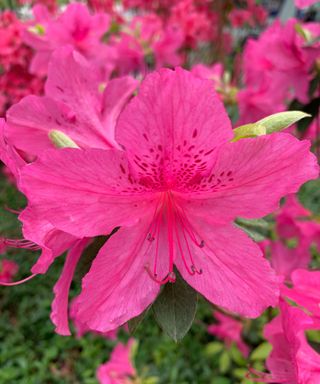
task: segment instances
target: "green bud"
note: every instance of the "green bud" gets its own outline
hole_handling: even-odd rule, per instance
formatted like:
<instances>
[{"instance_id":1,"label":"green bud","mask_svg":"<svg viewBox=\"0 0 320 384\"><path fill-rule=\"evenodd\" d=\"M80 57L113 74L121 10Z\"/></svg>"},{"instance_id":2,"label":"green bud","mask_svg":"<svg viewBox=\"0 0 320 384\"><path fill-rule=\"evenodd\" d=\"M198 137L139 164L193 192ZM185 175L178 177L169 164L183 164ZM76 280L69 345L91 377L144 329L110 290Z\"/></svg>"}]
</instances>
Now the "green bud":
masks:
<instances>
[{"instance_id":1,"label":"green bud","mask_svg":"<svg viewBox=\"0 0 320 384\"><path fill-rule=\"evenodd\" d=\"M33 26L28 28L29 31L35 34L40 35L44 35L46 31L45 32L45 28L44 26L40 24L37 24Z\"/></svg>"},{"instance_id":2,"label":"green bud","mask_svg":"<svg viewBox=\"0 0 320 384\"><path fill-rule=\"evenodd\" d=\"M238 127L234 129L234 138L230 141L234 142L244 138L256 137L280 131L287 128L291 125L306 117L310 117L310 115L301 111L287 111L270 115L254 123L249 124Z\"/></svg>"},{"instance_id":3,"label":"green bud","mask_svg":"<svg viewBox=\"0 0 320 384\"><path fill-rule=\"evenodd\" d=\"M313 39L312 33L307 29L303 28L301 24L300 23L296 23L298 24L295 24L295 31L304 39L306 43L310 43Z\"/></svg>"},{"instance_id":4,"label":"green bud","mask_svg":"<svg viewBox=\"0 0 320 384\"><path fill-rule=\"evenodd\" d=\"M61 131L57 130L51 130L48 135L50 140L56 148L79 148L79 147L71 138Z\"/></svg>"}]
</instances>

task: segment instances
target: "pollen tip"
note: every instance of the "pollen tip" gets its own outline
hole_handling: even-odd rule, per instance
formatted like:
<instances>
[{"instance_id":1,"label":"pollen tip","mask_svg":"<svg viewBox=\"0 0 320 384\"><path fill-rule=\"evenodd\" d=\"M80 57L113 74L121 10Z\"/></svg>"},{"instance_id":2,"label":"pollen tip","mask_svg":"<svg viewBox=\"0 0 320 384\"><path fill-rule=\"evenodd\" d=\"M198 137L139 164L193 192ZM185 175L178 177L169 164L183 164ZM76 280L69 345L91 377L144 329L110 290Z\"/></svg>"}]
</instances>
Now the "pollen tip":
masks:
<instances>
[{"instance_id":1,"label":"pollen tip","mask_svg":"<svg viewBox=\"0 0 320 384\"><path fill-rule=\"evenodd\" d=\"M155 238L150 232L147 237L147 240L151 242L155 240Z\"/></svg>"}]
</instances>

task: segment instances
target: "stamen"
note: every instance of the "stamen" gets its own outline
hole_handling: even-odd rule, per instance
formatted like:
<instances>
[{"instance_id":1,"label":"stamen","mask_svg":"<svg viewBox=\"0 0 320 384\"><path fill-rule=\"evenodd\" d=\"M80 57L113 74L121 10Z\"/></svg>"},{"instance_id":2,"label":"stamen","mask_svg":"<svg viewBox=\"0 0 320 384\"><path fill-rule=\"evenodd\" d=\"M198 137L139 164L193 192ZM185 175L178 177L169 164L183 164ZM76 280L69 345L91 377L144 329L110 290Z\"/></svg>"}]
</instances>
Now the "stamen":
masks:
<instances>
[{"instance_id":1,"label":"stamen","mask_svg":"<svg viewBox=\"0 0 320 384\"><path fill-rule=\"evenodd\" d=\"M181 256L185 267L190 275L194 275L195 273L191 266L191 270L190 270L185 258L181 244L179 235L177 226L175 226L175 228L176 236L180 253ZM187 246L189 247L188 243ZM186 241L186 236L185 239Z\"/></svg>"},{"instance_id":2,"label":"stamen","mask_svg":"<svg viewBox=\"0 0 320 384\"><path fill-rule=\"evenodd\" d=\"M190 224L183 209L180 207L179 206L180 210L176 208L176 213L181 222L181 226L186 229L186 230L194 244L201 248L205 247L204 246L204 241L202 240L199 242L196 238L191 225Z\"/></svg>"},{"instance_id":3,"label":"stamen","mask_svg":"<svg viewBox=\"0 0 320 384\"><path fill-rule=\"evenodd\" d=\"M4 206L4 209L9 212L14 214L18 214L18 215L22 212L22 208L21 210L16 210L11 208L7 206Z\"/></svg>"},{"instance_id":4,"label":"stamen","mask_svg":"<svg viewBox=\"0 0 320 384\"><path fill-rule=\"evenodd\" d=\"M154 236L150 235L152 234L150 232L147 237L147 240L151 242L155 240Z\"/></svg>"},{"instance_id":5,"label":"stamen","mask_svg":"<svg viewBox=\"0 0 320 384\"><path fill-rule=\"evenodd\" d=\"M0 281L0 286L14 286L22 284L32 279L36 276L37 276L37 274L33 274L28 277L24 279L14 282L9 283L3 282Z\"/></svg>"},{"instance_id":6,"label":"stamen","mask_svg":"<svg viewBox=\"0 0 320 384\"><path fill-rule=\"evenodd\" d=\"M39 250L41 249L40 246L28 240L24 239L12 239L0 238L0 244L10 247L15 248L19 248L33 250Z\"/></svg>"},{"instance_id":7,"label":"stamen","mask_svg":"<svg viewBox=\"0 0 320 384\"><path fill-rule=\"evenodd\" d=\"M195 273L199 274L199 275L203 273L201 268L198 270L195 266L195 262L194 262L192 254L185 231L185 227L183 222L181 218L178 213L178 218L180 219L180 223L182 231L186 245L191 263L191 271L193 272L192 275L196 274ZM202 240L199 246L201 249L204 245L204 241ZM183 255L183 260L186 266L186 264L184 258L184 256ZM188 268L187 269L189 272Z\"/></svg>"},{"instance_id":8,"label":"stamen","mask_svg":"<svg viewBox=\"0 0 320 384\"><path fill-rule=\"evenodd\" d=\"M151 270L150 272L149 264L146 264L145 267L146 270L152 280L161 285L163 285L167 283L168 282L174 283L176 279L176 276L174 272L172 271L167 274L162 280L158 279L157 278L157 274L152 274Z\"/></svg>"}]
</instances>

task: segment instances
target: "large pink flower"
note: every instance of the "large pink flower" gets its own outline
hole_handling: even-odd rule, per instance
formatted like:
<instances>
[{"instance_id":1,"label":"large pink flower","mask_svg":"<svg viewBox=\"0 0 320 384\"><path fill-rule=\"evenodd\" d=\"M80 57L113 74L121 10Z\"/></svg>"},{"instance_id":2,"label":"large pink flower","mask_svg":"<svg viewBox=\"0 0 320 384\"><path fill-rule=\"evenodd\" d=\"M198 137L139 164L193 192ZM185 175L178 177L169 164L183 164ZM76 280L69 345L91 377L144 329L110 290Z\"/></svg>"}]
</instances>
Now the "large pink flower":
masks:
<instances>
[{"instance_id":1,"label":"large pink flower","mask_svg":"<svg viewBox=\"0 0 320 384\"><path fill-rule=\"evenodd\" d=\"M37 161L25 167L22 172L21 187L39 218L44 217L57 229L78 237L91 237L109 233L116 227L121 227L101 249L84 279L81 293L77 301L78 319L92 329L104 332L115 328L141 313L158 295L161 284L175 281L174 265L179 270L183 278L211 302L247 316L257 317L267 305L276 305L278 292L277 279L258 247L239 229L231 223L237 216L256 218L274 211L281 196L296 191L303 182L319 175L315 157L309 151L310 141L299 141L290 135L279 133L253 139L244 139L232 144L233 131L223 106L213 89L210 81L197 78L180 68L175 71L163 69L146 77L137 96L120 115L116 131L116 139L124 150L86 149L49 150L39 156Z\"/></svg>"}]
</instances>

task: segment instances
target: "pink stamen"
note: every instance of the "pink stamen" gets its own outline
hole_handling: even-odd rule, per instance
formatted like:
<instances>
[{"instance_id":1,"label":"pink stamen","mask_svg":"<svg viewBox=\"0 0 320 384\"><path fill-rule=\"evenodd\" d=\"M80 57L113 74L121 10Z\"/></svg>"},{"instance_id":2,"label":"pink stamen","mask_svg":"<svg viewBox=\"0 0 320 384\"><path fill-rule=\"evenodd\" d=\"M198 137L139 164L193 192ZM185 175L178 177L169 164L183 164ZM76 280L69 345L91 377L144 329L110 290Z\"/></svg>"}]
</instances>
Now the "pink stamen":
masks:
<instances>
[{"instance_id":1,"label":"pink stamen","mask_svg":"<svg viewBox=\"0 0 320 384\"><path fill-rule=\"evenodd\" d=\"M14 214L18 214L18 215L23 211L21 210L16 210L11 208L7 206L4 206L4 209L9 212Z\"/></svg>"},{"instance_id":2,"label":"pink stamen","mask_svg":"<svg viewBox=\"0 0 320 384\"><path fill-rule=\"evenodd\" d=\"M175 205L171 191L162 194L157 203L151 223L146 234L146 238L150 243L146 251L148 254L152 242L156 239L153 267L153 273L152 273L148 263L145 268L152 280L162 285L168 282L175 282L175 275L173 271L174 265L174 258L175 240L177 243L181 258L186 269L189 275L202 274L202 270L197 268L194 261L188 240L188 236L194 244L200 248L204 247L204 240L198 241L191 225L186 216L185 212L179 207ZM159 252L160 234L163 215L166 215L167 227L167 236L169 252L169 271L165 278L159 280L157 270ZM181 228L188 255L186 255L184 251L179 226ZM188 256L190 260L190 265L187 260Z\"/></svg>"},{"instance_id":3,"label":"pink stamen","mask_svg":"<svg viewBox=\"0 0 320 384\"><path fill-rule=\"evenodd\" d=\"M172 202L171 197L168 193L167 198L168 196L168 213L167 211L168 233L169 253L169 273L173 272L174 256L174 246L173 233L173 229L175 225L175 220L174 213L172 207Z\"/></svg>"},{"instance_id":4,"label":"pink stamen","mask_svg":"<svg viewBox=\"0 0 320 384\"><path fill-rule=\"evenodd\" d=\"M195 273L192 269L190 270L185 258L181 244L179 235L177 226L175 226L176 234L176 236L180 253L181 256L186 269L187 269L187 271L190 275L194 275Z\"/></svg>"},{"instance_id":5,"label":"pink stamen","mask_svg":"<svg viewBox=\"0 0 320 384\"><path fill-rule=\"evenodd\" d=\"M204 246L204 241L202 240L199 242L196 238L195 233L194 235L193 229L188 220L184 211L180 206L179 208L181 209L176 209L176 213L178 217L180 220L181 226L186 230L189 235L190 239L192 240L194 244L201 248L205 247Z\"/></svg>"},{"instance_id":6,"label":"pink stamen","mask_svg":"<svg viewBox=\"0 0 320 384\"><path fill-rule=\"evenodd\" d=\"M154 263L154 276L157 276L157 266L159 250L159 243L160 231L162 219L162 214L161 212L158 216L157 225L156 242L156 247Z\"/></svg>"},{"instance_id":7,"label":"pink stamen","mask_svg":"<svg viewBox=\"0 0 320 384\"><path fill-rule=\"evenodd\" d=\"M168 282L174 283L176 279L175 273L173 271L168 273L166 277L163 279L162 280L158 279L157 280L157 275L152 274L152 273L150 270L149 265L146 265L145 268L151 279L157 283L161 285L163 285L167 283Z\"/></svg>"},{"instance_id":8,"label":"pink stamen","mask_svg":"<svg viewBox=\"0 0 320 384\"><path fill-rule=\"evenodd\" d=\"M28 277L24 279L14 282L9 283L5 282L1 282L0 280L0 286L14 286L22 284L32 279L36 276L37 276L37 274L33 274Z\"/></svg>"},{"instance_id":9,"label":"pink stamen","mask_svg":"<svg viewBox=\"0 0 320 384\"><path fill-rule=\"evenodd\" d=\"M40 248L38 245L32 242L25 239L12 239L0 238L0 244L2 244L2 245L14 248L19 248L33 250L39 250Z\"/></svg>"},{"instance_id":10,"label":"pink stamen","mask_svg":"<svg viewBox=\"0 0 320 384\"><path fill-rule=\"evenodd\" d=\"M194 260L192 254L185 231L187 229L184 224L185 224L182 220L181 215L180 217L179 213L177 209L177 215L180 221L181 228L188 252L191 263L191 271L193 272L193 276L196 272L198 274L202 274L202 269L199 269L199 270L196 268ZM194 243L201 248L204 246L204 242L203 240L198 244L198 242ZM195 236L192 231L192 233L195 239ZM191 225L189 223L189 225L191 229ZM190 233L187 230L188 234Z\"/></svg>"}]
</instances>

